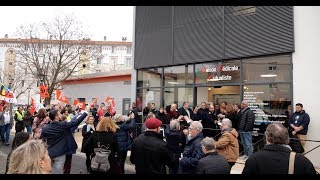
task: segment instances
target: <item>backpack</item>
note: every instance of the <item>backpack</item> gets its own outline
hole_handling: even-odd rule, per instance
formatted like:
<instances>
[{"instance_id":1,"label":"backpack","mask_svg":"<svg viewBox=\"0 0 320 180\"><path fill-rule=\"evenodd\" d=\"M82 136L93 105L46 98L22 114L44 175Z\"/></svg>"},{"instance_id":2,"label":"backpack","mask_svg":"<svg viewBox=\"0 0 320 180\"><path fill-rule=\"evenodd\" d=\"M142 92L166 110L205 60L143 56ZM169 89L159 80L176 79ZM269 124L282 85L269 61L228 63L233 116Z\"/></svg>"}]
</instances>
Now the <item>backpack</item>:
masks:
<instances>
[{"instance_id":1,"label":"backpack","mask_svg":"<svg viewBox=\"0 0 320 180\"><path fill-rule=\"evenodd\" d=\"M94 148L94 152L95 156L91 159L91 169L94 171L102 172L106 172L110 169L109 156L111 154L111 150L107 150L109 149L107 146L107 149L104 145L100 146L99 133L98 135L98 141L97 146L98 144L98 148Z\"/></svg>"}]
</instances>

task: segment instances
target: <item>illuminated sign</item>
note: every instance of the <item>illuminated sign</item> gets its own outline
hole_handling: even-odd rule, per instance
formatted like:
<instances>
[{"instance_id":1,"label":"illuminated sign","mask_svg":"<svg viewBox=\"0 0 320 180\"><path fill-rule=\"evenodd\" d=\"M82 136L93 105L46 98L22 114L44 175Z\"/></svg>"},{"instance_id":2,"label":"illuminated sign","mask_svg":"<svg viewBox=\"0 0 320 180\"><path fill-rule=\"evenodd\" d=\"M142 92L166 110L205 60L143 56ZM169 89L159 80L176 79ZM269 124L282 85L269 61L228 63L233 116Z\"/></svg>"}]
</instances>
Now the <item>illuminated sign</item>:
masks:
<instances>
[{"instance_id":1,"label":"illuminated sign","mask_svg":"<svg viewBox=\"0 0 320 180\"><path fill-rule=\"evenodd\" d=\"M233 66L218 66L218 70L217 67L215 67L207 68L205 72L218 72L216 71L220 72L218 71L222 72L220 71L224 72L233 71L238 71L239 69L239 67L235 65Z\"/></svg>"}]
</instances>

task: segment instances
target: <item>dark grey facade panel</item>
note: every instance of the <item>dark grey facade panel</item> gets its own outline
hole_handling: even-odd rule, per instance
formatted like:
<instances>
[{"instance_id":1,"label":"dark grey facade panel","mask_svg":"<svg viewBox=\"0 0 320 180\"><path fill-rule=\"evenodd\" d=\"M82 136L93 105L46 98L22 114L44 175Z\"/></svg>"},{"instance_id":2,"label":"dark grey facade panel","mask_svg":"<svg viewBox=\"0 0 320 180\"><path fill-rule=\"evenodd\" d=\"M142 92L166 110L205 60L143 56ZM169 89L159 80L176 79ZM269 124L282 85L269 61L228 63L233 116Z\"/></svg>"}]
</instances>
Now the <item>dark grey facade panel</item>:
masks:
<instances>
[{"instance_id":1,"label":"dark grey facade panel","mask_svg":"<svg viewBox=\"0 0 320 180\"><path fill-rule=\"evenodd\" d=\"M289 6L267 6L220 6L215 7L211 6L200 6L186 7L182 6L176 7L167 6L165 7L136 7L135 38L135 69L175 65L204 62L218 60L275 54L293 52L294 48L293 23L293 7Z\"/></svg>"},{"instance_id":2,"label":"dark grey facade panel","mask_svg":"<svg viewBox=\"0 0 320 180\"><path fill-rule=\"evenodd\" d=\"M223 7L214 7L174 7L174 42L174 64L182 64L200 62L222 59L223 57Z\"/></svg>"},{"instance_id":3,"label":"dark grey facade panel","mask_svg":"<svg viewBox=\"0 0 320 180\"><path fill-rule=\"evenodd\" d=\"M293 15L293 7L256 6L254 12L255 13L247 14L235 13L235 7L229 6L225 6L225 19L224 23L225 27L225 59L245 57L251 56L266 55L290 52L294 51L293 30L293 23L292 19Z\"/></svg>"},{"instance_id":4,"label":"dark grey facade panel","mask_svg":"<svg viewBox=\"0 0 320 180\"><path fill-rule=\"evenodd\" d=\"M136 7L135 36L135 54L134 68L136 69L152 67L165 66L173 65L172 42L172 6L153 6L151 7L141 6Z\"/></svg>"}]
</instances>

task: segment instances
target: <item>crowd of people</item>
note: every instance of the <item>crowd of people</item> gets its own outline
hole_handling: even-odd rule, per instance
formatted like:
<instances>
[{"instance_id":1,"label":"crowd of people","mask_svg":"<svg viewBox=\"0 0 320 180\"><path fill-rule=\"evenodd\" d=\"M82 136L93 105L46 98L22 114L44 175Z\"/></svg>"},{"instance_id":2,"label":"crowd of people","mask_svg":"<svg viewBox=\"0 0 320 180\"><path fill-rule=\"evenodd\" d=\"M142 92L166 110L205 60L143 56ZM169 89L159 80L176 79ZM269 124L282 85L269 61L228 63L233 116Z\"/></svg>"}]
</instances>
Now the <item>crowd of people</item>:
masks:
<instances>
[{"instance_id":1,"label":"crowd of people","mask_svg":"<svg viewBox=\"0 0 320 180\"><path fill-rule=\"evenodd\" d=\"M156 109L156 103L150 103L142 110L144 121L138 114L139 110L133 105L131 111L125 116L111 113L106 105L102 103L99 108L90 105L84 110L79 109L73 110L71 106L61 107L55 106L45 109L44 108L33 114L29 111L29 105L25 110L19 107L12 118L6 106L0 114L1 139L4 145L9 146L10 130L15 122L16 133L13 142L7 161L6 174L70 174L72 158L78 148L74 135L81 122L86 121L82 129L83 140L81 150L86 156L86 164L87 172L91 174L125 174L124 167L128 151L131 151L130 160L135 166L136 174L230 174L232 168L239 158L245 162L244 174L315 174L316 172L310 160L299 154L293 152L290 143L289 136L298 135L303 140L307 132L310 119L303 109L302 103L296 104L296 112L288 116L288 127L274 123L269 125L265 130L266 146L260 151L253 153L252 139L255 117L247 102L244 101L240 104L233 105L226 102L219 104L201 103L201 107L196 106L191 110L189 102L183 102L182 107L178 108L176 104ZM137 123L143 123L140 131L136 131ZM243 145L244 156L239 157ZM295 165L291 165L293 158ZM33 154L31 157L25 154Z\"/></svg>"}]
</instances>

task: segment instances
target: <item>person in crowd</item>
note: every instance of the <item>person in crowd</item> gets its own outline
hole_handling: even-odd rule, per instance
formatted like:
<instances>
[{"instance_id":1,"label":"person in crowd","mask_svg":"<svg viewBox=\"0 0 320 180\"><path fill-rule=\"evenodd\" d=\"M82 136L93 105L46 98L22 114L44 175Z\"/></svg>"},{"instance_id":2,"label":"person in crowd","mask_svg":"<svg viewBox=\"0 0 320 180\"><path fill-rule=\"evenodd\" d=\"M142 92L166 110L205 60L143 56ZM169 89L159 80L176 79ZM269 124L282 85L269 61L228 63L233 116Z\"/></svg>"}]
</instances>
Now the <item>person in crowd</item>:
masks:
<instances>
[{"instance_id":1,"label":"person in crowd","mask_svg":"<svg viewBox=\"0 0 320 180\"><path fill-rule=\"evenodd\" d=\"M170 122L172 119L178 119L179 115L179 113L177 109L177 104L173 104L169 106L169 110L167 110L167 118Z\"/></svg>"},{"instance_id":2,"label":"person in crowd","mask_svg":"<svg viewBox=\"0 0 320 180\"><path fill-rule=\"evenodd\" d=\"M12 145L11 150L8 155L7 158L6 170L5 173L7 174L9 167L10 161L10 157L13 150L15 150L15 149L29 140L31 140L31 135L28 133L24 132L20 132L16 134L13 141Z\"/></svg>"},{"instance_id":3,"label":"person in crowd","mask_svg":"<svg viewBox=\"0 0 320 180\"><path fill-rule=\"evenodd\" d=\"M288 105L287 110L285 112L286 118L286 122L285 120L284 126L289 129L290 129L289 124L290 119L292 112L291 113L292 110L291 105Z\"/></svg>"},{"instance_id":4,"label":"person in crowd","mask_svg":"<svg viewBox=\"0 0 320 180\"><path fill-rule=\"evenodd\" d=\"M45 126L51 122L50 118L48 116L47 111L43 108L41 108L36 115L35 119L34 117L33 127L32 125L33 137L35 139L39 139L41 135L42 129Z\"/></svg>"},{"instance_id":5,"label":"person in crowd","mask_svg":"<svg viewBox=\"0 0 320 180\"><path fill-rule=\"evenodd\" d=\"M180 156L183 151L182 146L184 142L182 137L184 132L180 131L180 122L176 119L171 121L169 126L167 125L165 129L165 136L167 144L168 149L172 152L175 158L175 165L171 168L169 168L169 174L177 174L179 164L179 160Z\"/></svg>"},{"instance_id":6,"label":"person in crowd","mask_svg":"<svg viewBox=\"0 0 320 180\"><path fill-rule=\"evenodd\" d=\"M152 104L150 103L152 102L148 102L147 105L143 110L143 116L146 117L149 113L151 109Z\"/></svg>"},{"instance_id":7,"label":"person in crowd","mask_svg":"<svg viewBox=\"0 0 320 180\"><path fill-rule=\"evenodd\" d=\"M180 120L180 123L185 126L188 126L190 122L194 119L194 114L192 110L191 110L189 106L190 106L190 103L186 101L182 103L184 104L183 105L180 109L179 107L178 113L179 111L179 115L183 116L183 119Z\"/></svg>"},{"instance_id":8,"label":"person in crowd","mask_svg":"<svg viewBox=\"0 0 320 180\"><path fill-rule=\"evenodd\" d=\"M99 109L97 113L98 113L99 119L102 117L103 117L104 113L103 112L103 107L105 107L105 103L102 102Z\"/></svg>"},{"instance_id":9,"label":"person in crowd","mask_svg":"<svg viewBox=\"0 0 320 180\"><path fill-rule=\"evenodd\" d=\"M203 118L201 122L203 126L203 128L207 128L203 130L203 133L204 137L214 137L214 133L215 134L217 133L213 130L209 130L212 129L216 129L217 123L217 116L215 114L215 107L212 105L210 105L209 110L206 116ZM211 129L206 129L209 128Z\"/></svg>"},{"instance_id":10,"label":"person in crowd","mask_svg":"<svg viewBox=\"0 0 320 180\"><path fill-rule=\"evenodd\" d=\"M27 109L24 113L23 119L24 125L26 128L28 133L31 134L32 134L32 126L34 118L34 115L30 113L30 111L32 107L33 106L29 105L28 104Z\"/></svg>"},{"instance_id":11,"label":"person in crowd","mask_svg":"<svg viewBox=\"0 0 320 180\"><path fill-rule=\"evenodd\" d=\"M230 174L229 163L228 165L227 159L223 156L217 153L216 148L216 143L213 138L206 137L201 141L202 151L204 152L205 156L199 160L196 173L199 174Z\"/></svg>"},{"instance_id":12,"label":"person in crowd","mask_svg":"<svg viewBox=\"0 0 320 180\"><path fill-rule=\"evenodd\" d=\"M52 169L51 162L51 160L48 154L47 145L46 147L45 143L40 140L31 140L27 142L26 142L20 146L15 149L11 154L10 159L8 174L50 174Z\"/></svg>"},{"instance_id":13,"label":"person in crowd","mask_svg":"<svg viewBox=\"0 0 320 180\"><path fill-rule=\"evenodd\" d=\"M221 115L220 105L219 104L215 104L215 114L217 117L220 113Z\"/></svg>"},{"instance_id":14,"label":"person in crowd","mask_svg":"<svg viewBox=\"0 0 320 180\"><path fill-rule=\"evenodd\" d=\"M131 113L126 122L126 118L121 115L116 115L114 118L115 121L117 126L119 126L119 129L117 129L116 134L119 147L118 156L119 154L120 160L121 170L124 175L125 170L124 169L125 162L127 155L128 150L130 150L132 142L131 135L130 137L130 133L134 128L135 126L134 113Z\"/></svg>"},{"instance_id":15,"label":"person in crowd","mask_svg":"<svg viewBox=\"0 0 320 180\"><path fill-rule=\"evenodd\" d=\"M206 103L206 109L210 110L209 109L211 104L209 103L210 102Z\"/></svg>"},{"instance_id":16,"label":"person in crowd","mask_svg":"<svg viewBox=\"0 0 320 180\"><path fill-rule=\"evenodd\" d=\"M92 158L93 157L95 156L94 149L97 148L103 147L107 150L110 150L111 152L108 158L110 165L110 169L105 173L110 174L115 174L116 169L115 166L116 162L116 158L115 157L119 149L118 144L116 133L117 129L119 129L119 128L111 118L112 117L103 117L99 122L96 128L96 129L85 143L83 148L86 153L92 154ZM97 171L91 170L92 175L93 174L97 174L102 173Z\"/></svg>"},{"instance_id":17,"label":"person in crowd","mask_svg":"<svg viewBox=\"0 0 320 180\"><path fill-rule=\"evenodd\" d=\"M248 106L248 105L247 101L242 101L241 106L242 110L241 111L241 115L239 123L239 132L241 141L244 147L244 152L245 154L241 157L239 158L245 161L251 156L253 152L252 137L252 132L254 127L255 117L253 112Z\"/></svg>"},{"instance_id":18,"label":"person in crowd","mask_svg":"<svg viewBox=\"0 0 320 180\"><path fill-rule=\"evenodd\" d=\"M228 103L224 101L224 102L221 103L220 110L221 114L225 115L227 113L226 108L226 107L228 104Z\"/></svg>"},{"instance_id":19,"label":"person in crowd","mask_svg":"<svg viewBox=\"0 0 320 180\"><path fill-rule=\"evenodd\" d=\"M232 104L228 104L226 107L226 111L225 118L229 118L227 119L231 120L232 124L232 127L236 129L237 131L239 124L239 119L234 109L234 106Z\"/></svg>"},{"instance_id":20,"label":"person in crowd","mask_svg":"<svg viewBox=\"0 0 320 180\"><path fill-rule=\"evenodd\" d=\"M83 140L82 141L81 152L85 153L86 155L86 163L87 173L90 173L91 171L90 164L91 166L91 155L90 153L86 153L84 149L84 145L85 143L91 135L95 130L96 129L96 125L94 123L95 119L91 114L88 118L86 125L83 126L82 131Z\"/></svg>"},{"instance_id":21,"label":"person in crowd","mask_svg":"<svg viewBox=\"0 0 320 180\"><path fill-rule=\"evenodd\" d=\"M267 144L263 149L253 154L246 162L242 174L251 175L256 175L279 174L292 174L299 175L316 174L315 168L309 159L302 155L297 153L293 153L288 145L289 141L289 136L288 131L283 125L274 123L269 125L266 129L265 134Z\"/></svg>"},{"instance_id":22,"label":"person in crowd","mask_svg":"<svg viewBox=\"0 0 320 180\"><path fill-rule=\"evenodd\" d=\"M65 116L67 122L70 122L71 121L71 117L69 113L69 110L66 108L64 108L61 112L61 114Z\"/></svg>"},{"instance_id":23,"label":"person in crowd","mask_svg":"<svg viewBox=\"0 0 320 180\"><path fill-rule=\"evenodd\" d=\"M90 113L94 118L94 120L95 118L94 123L97 125L99 121L99 115L97 109L93 106L95 105L91 105L90 108Z\"/></svg>"},{"instance_id":24,"label":"person in crowd","mask_svg":"<svg viewBox=\"0 0 320 180\"><path fill-rule=\"evenodd\" d=\"M207 104L204 102L202 102L201 105L201 107L198 111L198 119L200 120L204 120L207 116L209 112L210 105L209 108L207 108Z\"/></svg>"},{"instance_id":25,"label":"person in crowd","mask_svg":"<svg viewBox=\"0 0 320 180\"><path fill-rule=\"evenodd\" d=\"M203 128L202 124L198 121L193 121L192 123L191 121L189 128L184 130L184 133L187 137L187 143L185 147L183 152L183 156L180 159L179 163L178 174L195 174L197 169L198 163L199 160L204 157L204 154L201 147L201 142L203 138L202 130Z\"/></svg>"},{"instance_id":26,"label":"person in crowd","mask_svg":"<svg viewBox=\"0 0 320 180\"><path fill-rule=\"evenodd\" d=\"M239 156L239 149L238 136L238 132L233 128L232 127L232 121L229 119L226 118L222 120L222 123L220 127L221 129L221 133L222 135L216 143L215 145L218 153L226 158L230 167L230 170L237 160Z\"/></svg>"},{"instance_id":27,"label":"person in crowd","mask_svg":"<svg viewBox=\"0 0 320 180\"><path fill-rule=\"evenodd\" d=\"M17 111L15 113L14 119L16 122L15 127L16 133L21 132L23 131L25 127L24 124L23 119L23 115L24 115L22 107L18 107Z\"/></svg>"},{"instance_id":28,"label":"person in crowd","mask_svg":"<svg viewBox=\"0 0 320 180\"><path fill-rule=\"evenodd\" d=\"M146 120L146 125L147 131L143 134L142 134L133 141L131 149L131 153L130 160L132 164L135 164L136 174L166 174L166 164L170 168L174 166L176 160L173 154L169 150L166 143L163 139L162 135L160 135L160 129L162 122L155 118L150 118Z\"/></svg>"},{"instance_id":29,"label":"person in crowd","mask_svg":"<svg viewBox=\"0 0 320 180\"><path fill-rule=\"evenodd\" d=\"M10 135L10 131L14 124L12 115L11 114L10 116L9 109L6 105L5 107L4 105L3 110L0 114L0 127L1 139L2 143L6 146L7 146L11 145L9 143Z\"/></svg>"},{"instance_id":30,"label":"person in crowd","mask_svg":"<svg viewBox=\"0 0 320 180\"><path fill-rule=\"evenodd\" d=\"M157 112L156 117L157 119L161 120L162 124L169 124L170 122L168 118L167 120L167 116L164 111L165 111L163 107L160 107L159 111Z\"/></svg>"},{"instance_id":31,"label":"person in crowd","mask_svg":"<svg viewBox=\"0 0 320 180\"><path fill-rule=\"evenodd\" d=\"M151 112L149 112L150 113L146 116L145 120L146 118L146 120L152 118L156 118L156 115ZM147 130L146 126L146 122L145 121L142 125L141 129L141 133L143 133Z\"/></svg>"},{"instance_id":32,"label":"person in crowd","mask_svg":"<svg viewBox=\"0 0 320 180\"><path fill-rule=\"evenodd\" d=\"M151 112L155 114L158 114L158 109L157 111L155 103L151 103L150 113Z\"/></svg>"},{"instance_id":33,"label":"person in crowd","mask_svg":"<svg viewBox=\"0 0 320 180\"><path fill-rule=\"evenodd\" d=\"M40 138L47 142L48 146L49 155L53 161L52 174L62 174L64 171L64 166L66 159L66 155L74 154L76 153L77 145L75 141L74 137L72 133L74 129L78 127L79 124L85 119L88 114L89 108L84 112L80 115L74 117L70 122L64 121L60 122L61 118L60 110L54 110L49 112L49 117L52 121L51 123L43 127Z\"/></svg>"},{"instance_id":34,"label":"person in crowd","mask_svg":"<svg viewBox=\"0 0 320 180\"><path fill-rule=\"evenodd\" d=\"M301 103L297 103L295 107L296 111L291 116L289 121L290 131L294 137L296 135L300 141L304 149L305 145L305 141L308 130L308 127L310 122L310 118L308 114L303 110L303 106Z\"/></svg>"}]
</instances>

